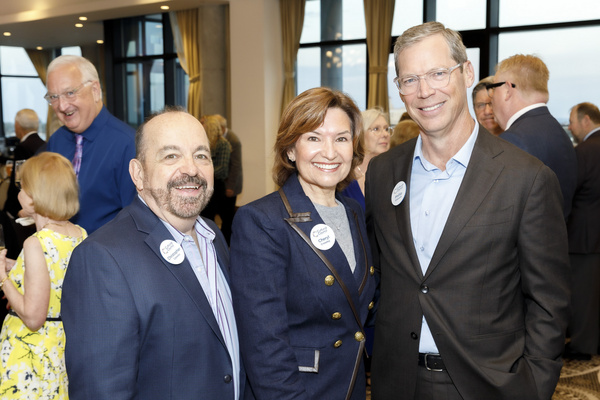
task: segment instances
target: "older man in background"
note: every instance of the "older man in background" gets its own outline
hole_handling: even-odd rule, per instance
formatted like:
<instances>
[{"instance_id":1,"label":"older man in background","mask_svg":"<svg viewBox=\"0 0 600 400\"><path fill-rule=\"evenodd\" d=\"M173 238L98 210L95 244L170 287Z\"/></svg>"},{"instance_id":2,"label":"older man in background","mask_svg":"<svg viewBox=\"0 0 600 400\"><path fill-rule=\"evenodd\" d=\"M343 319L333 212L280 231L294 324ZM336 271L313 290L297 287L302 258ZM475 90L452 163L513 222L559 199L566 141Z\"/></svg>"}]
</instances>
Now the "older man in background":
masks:
<instances>
[{"instance_id":1,"label":"older man in background","mask_svg":"<svg viewBox=\"0 0 600 400\"><path fill-rule=\"evenodd\" d=\"M102 94L97 71L91 62L82 57L71 55L64 55L55 59L49 64L47 72L47 93L45 97L54 110L63 126L54 133L48 142L47 150L59 153L72 161L80 187L80 211L72 220L91 233L115 217L122 208L130 204L135 194L135 188L129 176L128 169L129 161L135 157L134 129L111 115L102 103Z\"/></svg>"}]
</instances>

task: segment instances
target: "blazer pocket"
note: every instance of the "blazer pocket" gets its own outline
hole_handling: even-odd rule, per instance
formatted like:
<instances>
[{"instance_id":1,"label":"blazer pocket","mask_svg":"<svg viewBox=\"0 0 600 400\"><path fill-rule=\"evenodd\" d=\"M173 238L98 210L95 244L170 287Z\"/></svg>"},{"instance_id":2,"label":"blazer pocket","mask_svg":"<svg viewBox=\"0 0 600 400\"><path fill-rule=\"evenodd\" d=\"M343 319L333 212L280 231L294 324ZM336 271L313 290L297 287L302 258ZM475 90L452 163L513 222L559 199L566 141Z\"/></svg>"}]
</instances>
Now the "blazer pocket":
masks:
<instances>
[{"instance_id":1,"label":"blazer pocket","mask_svg":"<svg viewBox=\"0 0 600 400\"><path fill-rule=\"evenodd\" d=\"M316 349L306 348L294 348L294 352L295 352L298 363L298 368L300 372L315 373L319 373L320 351Z\"/></svg>"},{"instance_id":2,"label":"blazer pocket","mask_svg":"<svg viewBox=\"0 0 600 400\"><path fill-rule=\"evenodd\" d=\"M466 225L471 227L476 226L487 226L501 224L508 222L511 220L513 212L513 205L505 209L493 212L485 213L480 213L476 214L470 219Z\"/></svg>"}]
</instances>

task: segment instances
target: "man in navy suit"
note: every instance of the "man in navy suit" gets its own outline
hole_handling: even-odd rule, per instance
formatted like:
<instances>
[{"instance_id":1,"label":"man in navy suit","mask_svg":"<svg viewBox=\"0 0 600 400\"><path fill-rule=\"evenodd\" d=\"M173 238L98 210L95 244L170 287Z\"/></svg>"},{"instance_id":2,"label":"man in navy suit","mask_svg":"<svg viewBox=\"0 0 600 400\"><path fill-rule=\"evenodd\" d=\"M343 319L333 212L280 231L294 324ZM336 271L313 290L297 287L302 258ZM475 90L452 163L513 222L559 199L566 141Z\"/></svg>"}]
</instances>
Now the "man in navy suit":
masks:
<instances>
[{"instance_id":1,"label":"man in navy suit","mask_svg":"<svg viewBox=\"0 0 600 400\"><path fill-rule=\"evenodd\" d=\"M573 272L572 316L569 327L571 339L565 353L565 357L583 359L590 359L592 354L598 354L600 343L600 280L600 158L600 110L592 103L580 103L571 109L569 128L579 143L575 149L578 165L577 184L571 213L567 225L568 230L570 259Z\"/></svg>"},{"instance_id":2,"label":"man in navy suit","mask_svg":"<svg viewBox=\"0 0 600 400\"><path fill-rule=\"evenodd\" d=\"M491 97L494 114L501 128L506 131L499 136L514 144L539 159L554 171L559 181L563 198L563 213L566 219L571 209L571 205L575 189L577 170L577 162L572 142L560 124L550 113L546 105L549 98L548 86L549 70L543 61L536 56L518 54L504 60L498 65L493 84L488 85L488 93Z\"/></svg>"},{"instance_id":3,"label":"man in navy suit","mask_svg":"<svg viewBox=\"0 0 600 400\"><path fill-rule=\"evenodd\" d=\"M66 365L69 378L69 395L72 400L85 399L191 399L237 400L242 397L245 374L240 362L238 339L229 286L227 243L214 223L198 216L213 193L213 168L208 140L200 122L181 109L169 109L150 118L136 133L136 158L130 161L129 171L138 193L132 204L121 211L115 219L92 234L73 253L63 286L62 317L66 334Z\"/></svg>"}]
</instances>

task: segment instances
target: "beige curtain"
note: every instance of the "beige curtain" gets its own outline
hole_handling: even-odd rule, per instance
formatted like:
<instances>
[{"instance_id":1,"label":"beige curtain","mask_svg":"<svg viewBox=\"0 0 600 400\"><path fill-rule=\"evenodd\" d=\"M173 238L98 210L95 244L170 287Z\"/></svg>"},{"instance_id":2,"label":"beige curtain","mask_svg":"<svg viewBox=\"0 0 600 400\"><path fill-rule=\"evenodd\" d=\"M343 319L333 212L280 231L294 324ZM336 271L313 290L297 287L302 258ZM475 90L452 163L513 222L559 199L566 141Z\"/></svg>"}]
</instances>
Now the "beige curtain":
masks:
<instances>
[{"instance_id":1,"label":"beige curtain","mask_svg":"<svg viewBox=\"0 0 600 400\"><path fill-rule=\"evenodd\" d=\"M35 69L43 84L46 85L47 67L52 59L52 50L46 50L26 49L26 51L35 68ZM61 125L61 124L51 106L49 104L48 108L46 128L46 141L50 138L51 134L55 132Z\"/></svg>"},{"instance_id":2,"label":"beige curtain","mask_svg":"<svg viewBox=\"0 0 600 400\"><path fill-rule=\"evenodd\" d=\"M105 82L106 82L104 49L104 45L96 44L92 44L94 45L80 46L81 50L82 56L90 61L96 68L98 73L102 91L104 104L106 104L106 87Z\"/></svg>"},{"instance_id":3,"label":"beige curtain","mask_svg":"<svg viewBox=\"0 0 600 400\"><path fill-rule=\"evenodd\" d=\"M387 85L387 76L388 70L387 66L391 41L391 32L393 19L395 0L364 0L364 6L367 37L367 43L369 66L369 91L367 101L367 107L372 108L378 106L383 108L386 112L389 111L389 103Z\"/></svg>"},{"instance_id":4,"label":"beige curtain","mask_svg":"<svg viewBox=\"0 0 600 400\"><path fill-rule=\"evenodd\" d=\"M171 12L170 16L177 53L179 58L180 64L189 77L188 112L199 119L202 114L202 109L201 94L202 90L201 81L201 49L199 12L198 8L188 10Z\"/></svg>"},{"instance_id":5,"label":"beige curtain","mask_svg":"<svg viewBox=\"0 0 600 400\"><path fill-rule=\"evenodd\" d=\"M281 113L295 96L296 87L295 86L295 65L303 26L305 6L305 0L280 0L280 8L282 35L283 49L284 72L285 76L281 110Z\"/></svg>"}]
</instances>

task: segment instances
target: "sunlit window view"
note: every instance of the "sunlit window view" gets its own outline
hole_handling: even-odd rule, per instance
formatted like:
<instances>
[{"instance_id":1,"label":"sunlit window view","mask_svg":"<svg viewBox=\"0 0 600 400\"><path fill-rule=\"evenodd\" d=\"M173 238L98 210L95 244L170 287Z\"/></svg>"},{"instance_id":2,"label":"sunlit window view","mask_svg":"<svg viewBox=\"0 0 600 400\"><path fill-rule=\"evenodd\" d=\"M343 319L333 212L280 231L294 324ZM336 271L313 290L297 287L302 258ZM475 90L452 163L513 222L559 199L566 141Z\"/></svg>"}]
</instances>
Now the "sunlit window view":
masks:
<instances>
[{"instance_id":1,"label":"sunlit window view","mask_svg":"<svg viewBox=\"0 0 600 400\"><path fill-rule=\"evenodd\" d=\"M43 97L46 92L46 90L35 69L29 57L23 48L0 46L0 67L2 95L2 112L3 118L4 136L8 138L15 136L14 127L14 120L17 112L23 108L30 108L37 112L40 119L40 131L45 133L45 126L47 118L48 108L48 104ZM1 141L0 145L5 145Z\"/></svg>"},{"instance_id":2,"label":"sunlit window view","mask_svg":"<svg viewBox=\"0 0 600 400\"><path fill-rule=\"evenodd\" d=\"M534 54L543 59L550 69L550 99L548 105L552 114L564 125L568 124L569 110L573 105L583 101L594 101L600 82L600 53L591 49L600 49L600 8L595 0L571 0L568 7L544 0L502 0L497 3L497 10L487 10L485 0L437 0L432 12L431 1L415 0L396 0L391 33L393 40L410 27L434 19L461 32L478 79L493 73L496 62L515 54ZM297 93L316 86L328 86L342 90L352 96L362 110L367 107L369 61L366 40L366 26L363 0L306 0L304 23L297 59L296 83ZM185 104L188 82L175 54L165 55L163 16L157 14L125 20L121 29L123 48L118 58L124 69L124 85L122 97L123 119L135 127L150 112L166 103L165 94L173 90L178 104ZM40 130L44 136L48 107L43 98L45 88L27 52L23 48L0 46L0 78L2 130L0 137L14 137L14 116L21 108L33 108L40 117ZM391 121L393 125L405 109L392 81L395 76L393 55L391 47L388 65L388 91ZM81 54L80 47L63 47L60 54ZM167 73L172 70L174 64L175 82L171 86ZM173 58L175 63L165 67Z\"/></svg>"},{"instance_id":3,"label":"sunlit window view","mask_svg":"<svg viewBox=\"0 0 600 400\"><path fill-rule=\"evenodd\" d=\"M567 126L571 106L583 101L594 101L600 82L600 53L589 49L600 49L600 23L591 23L600 19L600 10L596 0L574 0L566 7L543 0L535 0L524 2L520 0L501 0L496 14L491 15L484 0L437 0L435 7L435 18L424 14L423 2L419 0L396 0L392 30L393 40L409 27L434 18L451 28L461 32L478 80L494 73L495 63L515 54L535 54L544 60L550 71L550 99L548 106L551 112L563 125ZM363 2L355 0L337 0L333 1L307 0L304 25L297 64L297 93L319 85L334 87L351 94L361 109L366 109L368 66ZM388 91L391 123L395 124L404 109L397 90L392 81L395 76L393 55L390 48L388 67ZM484 47L498 50L488 60ZM577 21L588 21L585 26L577 27ZM497 36L493 35L487 23L491 23ZM551 24L562 24L554 29ZM335 62L330 62L331 56L335 58ZM575 60L585 60L584 64ZM564 26L569 23L574 27Z\"/></svg>"}]
</instances>

